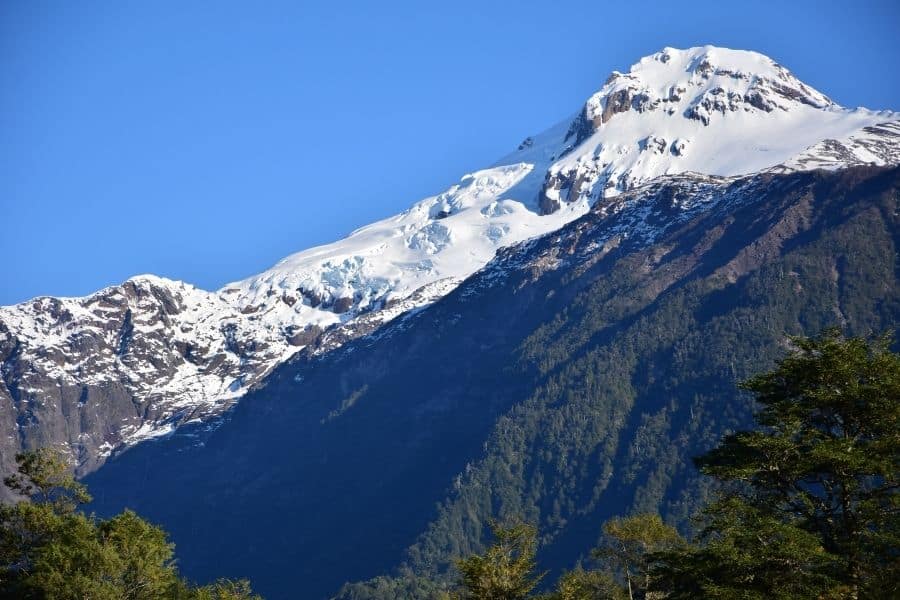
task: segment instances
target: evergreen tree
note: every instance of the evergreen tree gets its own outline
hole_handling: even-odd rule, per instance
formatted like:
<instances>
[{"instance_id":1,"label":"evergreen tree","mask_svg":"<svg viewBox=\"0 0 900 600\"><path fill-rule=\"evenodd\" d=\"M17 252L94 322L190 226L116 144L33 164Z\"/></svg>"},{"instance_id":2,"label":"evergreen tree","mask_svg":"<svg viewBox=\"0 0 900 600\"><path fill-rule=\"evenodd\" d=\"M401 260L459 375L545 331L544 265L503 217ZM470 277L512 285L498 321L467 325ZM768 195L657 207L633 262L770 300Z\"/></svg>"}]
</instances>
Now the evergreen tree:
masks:
<instances>
[{"instance_id":1,"label":"evergreen tree","mask_svg":"<svg viewBox=\"0 0 900 600\"><path fill-rule=\"evenodd\" d=\"M260 596L254 594L251 588L250 582L246 580L240 580L234 581L225 579L221 579L211 584L197 589L188 596L191 600L263 600Z\"/></svg>"},{"instance_id":2,"label":"evergreen tree","mask_svg":"<svg viewBox=\"0 0 900 600\"><path fill-rule=\"evenodd\" d=\"M685 546L685 541L674 528L664 523L657 514L642 514L629 517L611 519L603 525L604 543L591 554L624 582L629 600L648 598L653 554Z\"/></svg>"},{"instance_id":3,"label":"evergreen tree","mask_svg":"<svg viewBox=\"0 0 900 600\"><path fill-rule=\"evenodd\" d=\"M147 522L131 511L126 511L100 523L98 529L100 544L111 547L118 559L116 585L129 598L136 600L159 598L169 593L177 578L174 559L174 545L168 541L166 533L162 529Z\"/></svg>"},{"instance_id":4,"label":"evergreen tree","mask_svg":"<svg viewBox=\"0 0 900 600\"><path fill-rule=\"evenodd\" d=\"M861 338L844 339L837 330L829 330L815 339L793 338L795 350L773 370L749 380L742 387L753 392L762 409L755 416L761 428L728 435L720 446L695 460L701 471L725 483L723 497L705 510L704 547L680 553L669 553L656 573L658 587L669 590L672 598L895 598L900 596L900 494L900 355L890 352L888 336L871 342Z\"/></svg>"},{"instance_id":5,"label":"evergreen tree","mask_svg":"<svg viewBox=\"0 0 900 600\"><path fill-rule=\"evenodd\" d=\"M505 528L493 523L492 528L495 541L483 554L470 556L457 562L457 567L461 575L460 583L462 588L459 597L464 599L479 600L520 600L528 597L545 574L535 574L536 565L537 531L535 527L527 524L517 524Z\"/></svg>"},{"instance_id":6,"label":"evergreen tree","mask_svg":"<svg viewBox=\"0 0 900 600\"><path fill-rule=\"evenodd\" d=\"M593 570L585 570L580 568L562 574L557 584L555 593L544 596L545 600L627 600L628 594L610 573Z\"/></svg>"},{"instance_id":7,"label":"evergreen tree","mask_svg":"<svg viewBox=\"0 0 900 600\"><path fill-rule=\"evenodd\" d=\"M17 473L4 479L4 483L12 490L33 501L22 501L12 505L0 505L0 590L0 596L24 598L34 594L32 577L45 549L62 539L77 540L92 524L75 512L79 505L91 499L85 487L74 480L62 455L51 449L45 448L31 452L21 453L16 456L18 467Z\"/></svg>"},{"instance_id":8,"label":"evergreen tree","mask_svg":"<svg viewBox=\"0 0 900 600\"><path fill-rule=\"evenodd\" d=\"M49 507L59 514L71 513L80 505L90 502L91 498L85 486L75 480L63 455L50 448L43 448L30 452L16 454L17 473L3 479L7 487L25 497L33 499L41 504Z\"/></svg>"},{"instance_id":9,"label":"evergreen tree","mask_svg":"<svg viewBox=\"0 0 900 600\"><path fill-rule=\"evenodd\" d=\"M819 539L813 534L753 507L736 498L727 498L713 504L706 509L704 516L709 520L701 535L703 544L657 554L652 572L651 589L662 592L667 600L717 599L722 600L793 600L841 597L839 583L828 575L828 567L835 558L825 552Z\"/></svg>"}]
</instances>

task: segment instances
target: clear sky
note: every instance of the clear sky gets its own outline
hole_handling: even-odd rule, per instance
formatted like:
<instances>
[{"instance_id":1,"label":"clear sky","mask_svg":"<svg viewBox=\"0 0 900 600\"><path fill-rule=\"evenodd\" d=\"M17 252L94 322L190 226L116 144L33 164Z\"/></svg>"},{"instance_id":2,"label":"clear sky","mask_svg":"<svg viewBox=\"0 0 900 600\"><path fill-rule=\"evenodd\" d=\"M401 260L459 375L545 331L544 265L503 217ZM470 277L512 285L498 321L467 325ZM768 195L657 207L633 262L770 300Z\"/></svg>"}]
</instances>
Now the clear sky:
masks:
<instances>
[{"instance_id":1,"label":"clear sky","mask_svg":"<svg viewBox=\"0 0 900 600\"><path fill-rule=\"evenodd\" d=\"M119 2L6 0L0 4L0 250L3 260L0 304L11 304L38 295L81 295L146 271L211 289L261 271L287 254L344 236L354 228L400 211L419 199L442 191L465 173L488 165L526 138L575 112L613 69L623 70L642 56L666 47L710 44L763 51L845 106L900 109L900 2L748 1L601 2L597 1L292 2Z\"/></svg>"}]
</instances>

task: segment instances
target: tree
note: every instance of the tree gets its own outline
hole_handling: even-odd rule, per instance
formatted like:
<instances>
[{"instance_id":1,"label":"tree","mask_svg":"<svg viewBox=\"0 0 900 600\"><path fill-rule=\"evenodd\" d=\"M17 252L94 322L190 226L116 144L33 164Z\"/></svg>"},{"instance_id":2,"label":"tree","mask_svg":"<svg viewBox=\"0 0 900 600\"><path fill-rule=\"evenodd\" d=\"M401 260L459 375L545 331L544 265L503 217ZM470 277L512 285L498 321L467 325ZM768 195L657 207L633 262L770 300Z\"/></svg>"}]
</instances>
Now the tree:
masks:
<instances>
[{"instance_id":1,"label":"tree","mask_svg":"<svg viewBox=\"0 0 900 600\"><path fill-rule=\"evenodd\" d=\"M213 583L195 590L189 597L193 600L262 600L261 596L254 594L251 588L250 582L246 580L240 580L234 581L225 579L221 579Z\"/></svg>"},{"instance_id":2,"label":"tree","mask_svg":"<svg viewBox=\"0 0 900 600\"><path fill-rule=\"evenodd\" d=\"M825 552L816 536L791 524L757 510L737 498L726 498L706 508L704 515L708 520L700 536L703 544L662 552L653 556L654 564L651 570L651 590L662 592L667 600L721 599L762 600L766 599L793 600L839 597L829 595L839 590L839 584L827 575L827 568L833 558Z\"/></svg>"},{"instance_id":3,"label":"tree","mask_svg":"<svg viewBox=\"0 0 900 600\"><path fill-rule=\"evenodd\" d=\"M116 585L128 599L139 600L157 598L167 593L173 586L177 577L174 560L174 545L168 541L167 535L162 529L147 522L130 510L124 512L100 523L98 529L100 543L104 546L111 546L118 558Z\"/></svg>"},{"instance_id":4,"label":"tree","mask_svg":"<svg viewBox=\"0 0 900 600\"><path fill-rule=\"evenodd\" d=\"M808 598L841 597L891 598L900 596L900 414L900 356L890 351L890 339L843 338L837 330L829 330L814 339L792 338L795 349L771 371L748 380L742 387L754 393L761 408L755 417L761 428L728 435L720 446L695 460L701 470L726 485L721 499L705 510L704 547L681 553L669 553L656 573L661 588L668 588L674 598Z\"/></svg>"},{"instance_id":5,"label":"tree","mask_svg":"<svg viewBox=\"0 0 900 600\"><path fill-rule=\"evenodd\" d=\"M43 448L33 451L16 454L18 468L16 473L4 479L5 485L22 496L33 499L42 504L50 507L60 514L72 513L79 505L90 502L91 498L85 486L74 479L63 454L51 448Z\"/></svg>"},{"instance_id":6,"label":"tree","mask_svg":"<svg viewBox=\"0 0 900 600\"><path fill-rule=\"evenodd\" d=\"M459 597L474 600L518 600L527 598L545 574L535 575L536 563L535 558L537 546L537 531L535 527L527 524L517 524L507 527L491 524L495 541L483 554L471 556L457 561L457 568L461 575L460 582L462 589Z\"/></svg>"},{"instance_id":7,"label":"tree","mask_svg":"<svg viewBox=\"0 0 900 600\"><path fill-rule=\"evenodd\" d=\"M95 600L261 600L251 590L249 582L220 580L208 586L196 587L181 579L175 566L174 549L165 532L128 510L107 520L98 520L77 510L79 505L90 500L86 488L72 478L63 455L52 450L43 449L18 455L19 472L4 481L8 486L27 498L13 505L0 506L0 598L52 600L88 599Z\"/></svg>"},{"instance_id":8,"label":"tree","mask_svg":"<svg viewBox=\"0 0 900 600\"><path fill-rule=\"evenodd\" d=\"M63 520L61 525L46 542L38 548L32 569L21 578L12 596L53 600L84 599L109 600L130 598L117 583L122 569L122 564L114 549L106 545L98 538L96 524L90 519L79 513L73 513Z\"/></svg>"},{"instance_id":9,"label":"tree","mask_svg":"<svg viewBox=\"0 0 900 600\"><path fill-rule=\"evenodd\" d=\"M612 574L595 570L585 570L581 568L577 568L562 575L557 583L555 592L546 596L546 600L624 600L628 597L626 591L621 587Z\"/></svg>"},{"instance_id":10,"label":"tree","mask_svg":"<svg viewBox=\"0 0 900 600\"><path fill-rule=\"evenodd\" d=\"M83 529L85 522L77 518L75 512L79 505L90 501L90 497L83 485L75 481L62 454L52 449L46 448L37 451L21 453L16 456L18 467L17 473L4 479L4 483L12 490L33 501L22 501L15 504L0 506L0 585L0 596L25 597L33 592L26 591L31 586L28 582L34 571L42 550L53 541L72 536Z\"/></svg>"},{"instance_id":11,"label":"tree","mask_svg":"<svg viewBox=\"0 0 900 600\"><path fill-rule=\"evenodd\" d=\"M627 591L627 596L630 600L646 598L649 587L653 553L674 549L685 545L685 541L674 528L664 523L657 514L643 514L628 517L611 519L603 525L604 544L592 552L593 557L606 565L610 571L624 580Z\"/></svg>"}]
</instances>

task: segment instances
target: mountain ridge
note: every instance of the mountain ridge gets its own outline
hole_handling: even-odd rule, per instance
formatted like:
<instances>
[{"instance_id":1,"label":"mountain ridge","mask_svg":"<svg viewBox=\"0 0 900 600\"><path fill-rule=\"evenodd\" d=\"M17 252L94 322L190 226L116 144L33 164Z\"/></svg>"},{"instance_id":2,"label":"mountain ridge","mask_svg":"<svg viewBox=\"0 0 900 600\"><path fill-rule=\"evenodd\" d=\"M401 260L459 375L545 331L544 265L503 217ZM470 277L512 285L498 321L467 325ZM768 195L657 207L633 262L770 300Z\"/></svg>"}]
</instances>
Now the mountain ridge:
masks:
<instances>
[{"instance_id":1,"label":"mountain ridge","mask_svg":"<svg viewBox=\"0 0 900 600\"><path fill-rule=\"evenodd\" d=\"M401 214L357 229L342 241L293 254L266 271L213 292L147 274L81 298L38 298L0 310L0 354L6 410L1 422L0 467L10 469L17 448L62 443L82 473L89 472L114 453L144 440L167 435L185 423L205 422L211 424L275 368L300 352L305 356L325 352L443 296L490 261L498 250L555 231L599 206L613 215L621 208L620 196L665 181L725 182L749 172L772 170L779 172L869 164L900 164L900 117L895 113L844 109L800 81L771 59L755 53L704 46L683 50L667 48L636 63L628 73L614 73L573 118L529 139L492 167L465 176L445 192L423 200Z\"/></svg>"}]
</instances>

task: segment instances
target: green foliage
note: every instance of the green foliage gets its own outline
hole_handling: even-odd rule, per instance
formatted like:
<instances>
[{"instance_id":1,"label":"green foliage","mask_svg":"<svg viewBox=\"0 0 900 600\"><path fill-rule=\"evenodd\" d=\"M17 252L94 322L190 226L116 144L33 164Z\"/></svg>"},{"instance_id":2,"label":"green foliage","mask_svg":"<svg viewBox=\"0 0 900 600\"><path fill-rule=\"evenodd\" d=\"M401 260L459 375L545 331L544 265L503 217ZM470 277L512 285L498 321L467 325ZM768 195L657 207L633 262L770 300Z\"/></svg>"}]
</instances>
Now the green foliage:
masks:
<instances>
[{"instance_id":1,"label":"green foliage","mask_svg":"<svg viewBox=\"0 0 900 600\"><path fill-rule=\"evenodd\" d=\"M900 540L900 493L900 355L891 352L887 335L871 343L862 338L844 339L837 330L829 330L814 339L792 338L795 349L774 371L752 378L742 386L753 392L762 408L756 417L761 429L740 432L726 437L722 445L696 460L702 471L722 481L739 483L732 496L706 510L721 530L732 531L731 521L740 525L737 529L752 530L757 522L791 529L780 538L804 546L811 561L809 573L818 571L858 594L868 581L890 581L884 570L896 571ZM900 594L896 577L890 592ZM800 548L794 548L790 554L801 558ZM800 541L808 535L818 543ZM820 555L826 553L834 558L825 561ZM767 572L758 570L760 578Z\"/></svg>"},{"instance_id":2,"label":"green foliage","mask_svg":"<svg viewBox=\"0 0 900 600\"><path fill-rule=\"evenodd\" d=\"M89 599L94 600L250 600L260 598L252 593L248 582L222 580L205 587L193 587L178 576L174 559L174 546L168 541L166 532L127 510L107 520L99 521L78 511L78 505L91 500L85 487L73 479L61 454L48 448L18 455L19 473L6 479L7 486L30 499L0 508L0 598L47 600Z\"/></svg>"},{"instance_id":3,"label":"green foliage","mask_svg":"<svg viewBox=\"0 0 900 600\"><path fill-rule=\"evenodd\" d=\"M73 480L63 456L52 449L42 449L17 455L18 472L4 480L9 488L24 496L33 498L34 502L23 501L15 504L0 506L0 559L3 570L0 576L0 594L9 597L27 597L33 594L29 590L36 585L35 575L46 562L47 551L58 551L57 545L61 540L78 541L91 524L83 517L75 512L79 504L91 500L85 488ZM94 559L93 552L87 551Z\"/></svg>"},{"instance_id":4,"label":"green foliage","mask_svg":"<svg viewBox=\"0 0 900 600\"><path fill-rule=\"evenodd\" d=\"M543 574L535 575L536 563L535 558L537 549L536 528L526 524L518 524L506 527L494 524L493 531L495 541L483 554L471 556L457 561L457 568L461 574L460 583L462 589L458 598L477 600L520 600L527 598L543 577Z\"/></svg>"},{"instance_id":5,"label":"green foliage","mask_svg":"<svg viewBox=\"0 0 900 600\"><path fill-rule=\"evenodd\" d=\"M758 429L728 434L719 446L696 459L697 466L721 484L719 499L704 508L697 521L703 524L696 545L688 543L655 513L610 519L603 526L602 544L591 553L600 569L578 569L562 574L553 592L537 597L543 600L650 599L683 600L822 600L844 598L888 599L898 597L900 545L900 355L891 351L889 335L872 341L857 337L847 339L832 328L815 338L791 338L794 349L773 371L753 377L741 386L756 394ZM484 573L504 573L496 544L485 553L459 562L461 572L481 582ZM467 583L467 589L479 589L471 598L525 598L533 585L516 596L492 595ZM530 560L525 573L534 571L534 560Z\"/></svg>"},{"instance_id":6,"label":"green foliage","mask_svg":"<svg viewBox=\"0 0 900 600\"><path fill-rule=\"evenodd\" d=\"M103 543L98 536L95 523L83 515L76 513L64 519L62 525L47 542L38 547L32 570L27 573L20 573L22 577L19 583L26 592L23 596L53 600L65 600L71 598L90 598L100 600L113 600L119 598L137 598L141 596L130 596L117 584L122 574L122 564L114 548Z\"/></svg>"},{"instance_id":7,"label":"green foliage","mask_svg":"<svg viewBox=\"0 0 900 600\"><path fill-rule=\"evenodd\" d=\"M666 592L666 598L679 599L709 598L722 599L811 599L829 596L827 592L839 589L839 584L827 574L834 557L827 554L816 536L758 510L735 498L713 503L706 511L709 524L703 533L704 545L656 555L653 589Z\"/></svg>"},{"instance_id":8,"label":"green foliage","mask_svg":"<svg viewBox=\"0 0 900 600\"><path fill-rule=\"evenodd\" d=\"M17 473L5 478L4 482L7 487L25 497L33 498L60 514L72 512L80 505L90 502L91 498L84 486L74 480L64 455L50 448L42 448L35 451L16 454L16 460L18 467Z\"/></svg>"},{"instance_id":9,"label":"green foliage","mask_svg":"<svg viewBox=\"0 0 900 600\"><path fill-rule=\"evenodd\" d=\"M193 592L192 600L261 600L261 597L253 593L251 587L250 582L246 580L239 580L235 581L222 579L215 582L209 585L198 588Z\"/></svg>"},{"instance_id":10,"label":"green foliage","mask_svg":"<svg viewBox=\"0 0 900 600\"><path fill-rule=\"evenodd\" d=\"M900 595L898 564L900 553L900 355L890 352L888 336L871 342L861 338L844 339L837 330L829 330L814 339L792 338L796 349L772 371L750 379L743 387L754 392L761 408L756 417L761 428L728 435L720 446L695 460L703 472L729 485L721 499L704 510L703 546L682 553L670 552L657 572L659 587L675 598L811 598L842 597L891 598Z\"/></svg>"},{"instance_id":11,"label":"green foliage","mask_svg":"<svg viewBox=\"0 0 900 600\"><path fill-rule=\"evenodd\" d=\"M552 593L539 597L545 600L628 600L628 594L610 573L593 570L586 570L579 568L563 574L557 583L556 590Z\"/></svg>"},{"instance_id":12,"label":"green foliage","mask_svg":"<svg viewBox=\"0 0 900 600\"><path fill-rule=\"evenodd\" d=\"M593 557L606 566L610 573L614 574L625 583L629 598L646 598L650 583L650 573L654 563L652 559L653 553L668 551L685 546L686 542L674 528L664 523L657 514L642 514L628 517L611 519L603 525L604 543L592 552Z\"/></svg>"},{"instance_id":13,"label":"green foliage","mask_svg":"<svg viewBox=\"0 0 900 600\"><path fill-rule=\"evenodd\" d=\"M448 590L451 585L441 581L437 581L406 571L399 577L380 576L363 583L350 583L343 585L336 596L342 600L393 600L397 598L410 598L436 600L446 600L453 597Z\"/></svg>"},{"instance_id":14,"label":"green foliage","mask_svg":"<svg viewBox=\"0 0 900 600\"><path fill-rule=\"evenodd\" d=\"M176 574L174 566L174 545L168 542L166 534L163 530L146 522L131 511L126 511L106 521L101 522L98 528L99 538L102 544L112 548L118 560L115 571L117 575L116 586L130 598L159 598L172 588Z\"/></svg>"}]
</instances>

